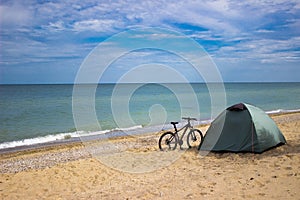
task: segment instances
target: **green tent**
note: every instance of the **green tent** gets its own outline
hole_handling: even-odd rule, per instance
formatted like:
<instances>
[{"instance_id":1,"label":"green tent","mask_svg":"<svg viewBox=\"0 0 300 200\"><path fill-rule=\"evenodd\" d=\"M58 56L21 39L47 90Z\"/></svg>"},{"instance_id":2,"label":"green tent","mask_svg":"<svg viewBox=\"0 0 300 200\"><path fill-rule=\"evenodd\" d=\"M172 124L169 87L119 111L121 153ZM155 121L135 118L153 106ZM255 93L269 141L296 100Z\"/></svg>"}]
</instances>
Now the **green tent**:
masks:
<instances>
[{"instance_id":1,"label":"green tent","mask_svg":"<svg viewBox=\"0 0 300 200\"><path fill-rule=\"evenodd\" d=\"M262 110L252 105L241 103L232 106L223 111L211 124L205 135L204 140L199 150L212 151L221 151L244 152L251 152L260 153L265 151L273 147L286 143L285 139L281 132L273 120Z\"/></svg>"}]
</instances>

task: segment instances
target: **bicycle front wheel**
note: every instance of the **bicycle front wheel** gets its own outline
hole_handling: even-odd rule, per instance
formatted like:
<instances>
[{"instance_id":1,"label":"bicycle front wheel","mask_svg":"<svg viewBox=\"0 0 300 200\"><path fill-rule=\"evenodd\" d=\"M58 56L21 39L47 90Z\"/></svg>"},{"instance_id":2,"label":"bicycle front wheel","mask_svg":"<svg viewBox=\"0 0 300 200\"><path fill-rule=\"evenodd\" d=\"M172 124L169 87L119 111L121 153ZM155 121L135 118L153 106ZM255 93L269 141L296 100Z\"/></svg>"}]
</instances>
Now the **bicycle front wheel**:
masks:
<instances>
[{"instance_id":1,"label":"bicycle front wheel","mask_svg":"<svg viewBox=\"0 0 300 200\"><path fill-rule=\"evenodd\" d=\"M203 135L201 131L197 129L192 129L187 136L187 144L189 148L196 147L198 148L202 143L203 141Z\"/></svg>"},{"instance_id":2,"label":"bicycle front wheel","mask_svg":"<svg viewBox=\"0 0 300 200\"><path fill-rule=\"evenodd\" d=\"M173 134L175 133L169 132L164 133L160 138L159 141L159 147L161 151L168 151L175 150L177 146L177 137Z\"/></svg>"}]
</instances>

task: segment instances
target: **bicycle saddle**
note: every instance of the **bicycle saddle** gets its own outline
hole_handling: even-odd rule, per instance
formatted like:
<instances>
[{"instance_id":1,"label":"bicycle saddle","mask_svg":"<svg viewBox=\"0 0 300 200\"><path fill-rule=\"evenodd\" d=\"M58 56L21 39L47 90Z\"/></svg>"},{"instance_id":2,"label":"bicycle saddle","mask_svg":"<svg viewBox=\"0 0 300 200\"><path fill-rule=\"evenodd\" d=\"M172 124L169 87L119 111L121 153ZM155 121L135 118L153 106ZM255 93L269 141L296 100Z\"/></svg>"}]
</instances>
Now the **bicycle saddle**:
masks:
<instances>
[{"instance_id":1,"label":"bicycle saddle","mask_svg":"<svg viewBox=\"0 0 300 200\"><path fill-rule=\"evenodd\" d=\"M178 122L169 122L174 125L178 124Z\"/></svg>"}]
</instances>

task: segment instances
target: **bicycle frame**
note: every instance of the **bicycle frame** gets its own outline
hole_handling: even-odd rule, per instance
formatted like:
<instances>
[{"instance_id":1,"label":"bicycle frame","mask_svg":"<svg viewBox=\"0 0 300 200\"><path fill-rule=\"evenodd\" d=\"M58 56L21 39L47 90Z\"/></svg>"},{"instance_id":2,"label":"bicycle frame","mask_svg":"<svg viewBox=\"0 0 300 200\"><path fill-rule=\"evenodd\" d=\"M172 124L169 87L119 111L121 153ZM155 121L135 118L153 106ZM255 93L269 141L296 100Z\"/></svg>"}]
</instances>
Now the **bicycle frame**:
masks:
<instances>
[{"instance_id":1,"label":"bicycle frame","mask_svg":"<svg viewBox=\"0 0 300 200\"><path fill-rule=\"evenodd\" d=\"M174 133L176 137L177 137L179 142L182 141L183 141L183 137L184 137L188 129L192 130L193 128L193 127L188 119L188 123L186 125L179 129L177 129L176 125L174 125L175 131L175 133ZM183 130L184 129L185 129L182 135L179 137L179 132Z\"/></svg>"}]
</instances>

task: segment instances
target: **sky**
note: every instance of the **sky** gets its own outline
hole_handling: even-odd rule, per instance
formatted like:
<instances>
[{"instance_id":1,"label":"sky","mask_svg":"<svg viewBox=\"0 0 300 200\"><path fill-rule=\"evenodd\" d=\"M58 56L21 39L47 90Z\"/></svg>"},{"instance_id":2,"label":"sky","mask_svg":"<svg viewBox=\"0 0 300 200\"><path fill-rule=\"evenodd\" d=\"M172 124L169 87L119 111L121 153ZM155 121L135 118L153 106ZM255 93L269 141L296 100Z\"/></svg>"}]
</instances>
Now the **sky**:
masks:
<instances>
[{"instance_id":1,"label":"sky","mask_svg":"<svg viewBox=\"0 0 300 200\"><path fill-rule=\"evenodd\" d=\"M80 67L84 60L96 46L121 32L142 27L155 27L176 31L194 40L203 47L216 65L224 82L300 82L300 0L260 0L243 1L237 0L181 1L159 0L128 1L124 0L116 1L75 0L71 1L54 1L32 0L21 1L7 0L0 0L0 84L66 83L73 83ZM151 61L164 58L164 64L168 65L169 61L184 71L190 67L180 60L175 64L176 59L172 56L166 56L166 53L160 53L156 50L149 55L149 49L141 52L136 58ZM110 82L116 81L116 74L121 73L123 67L130 65L134 67L133 59L124 58L117 61L106 74L105 81ZM190 81L198 81L195 77Z\"/></svg>"}]
</instances>

